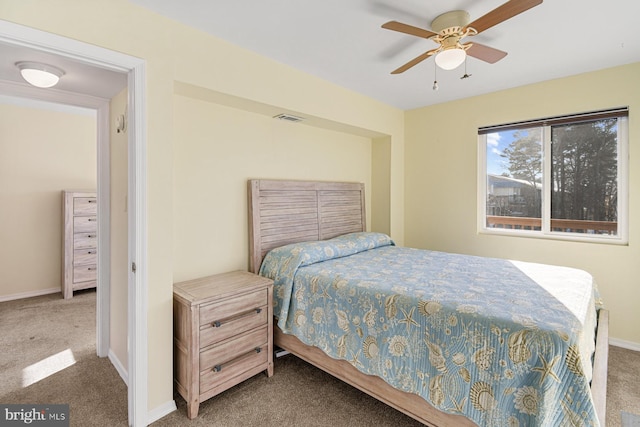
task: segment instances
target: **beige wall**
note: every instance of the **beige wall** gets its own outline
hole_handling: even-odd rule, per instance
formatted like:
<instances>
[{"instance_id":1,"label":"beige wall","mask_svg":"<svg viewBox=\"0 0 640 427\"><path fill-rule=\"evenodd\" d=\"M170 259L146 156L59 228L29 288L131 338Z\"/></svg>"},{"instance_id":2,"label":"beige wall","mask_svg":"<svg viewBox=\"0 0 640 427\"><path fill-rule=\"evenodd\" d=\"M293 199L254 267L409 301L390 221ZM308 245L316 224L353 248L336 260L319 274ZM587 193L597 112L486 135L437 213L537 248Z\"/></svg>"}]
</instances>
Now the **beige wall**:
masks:
<instances>
[{"instance_id":1,"label":"beige wall","mask_svg":"<svg viewBox=\"0 0 640 427\"><path fill-rule=\"evenodd\" d=\"M123 0L69 0L57 2L14 0L0 3L0 18L13 22L142 58L146 61L146 83L148 227L148 338L149 360L148 402L150 411L161 407L173 399L172 336L172 283L175 276L192 276L205 269L173 257L185 252L174 250L176 196L184 197L182 191L174 193L174 181L182 179L181 170L174 171L179 136L174 130L174 84L178 82L227 94L258 104L312 117L332 128L344 127L389 138L391 145L388 155L390 190L389 228L394 239L401 244L404 239L404 177L402 172L404 159L404 115L402 111L357 94L166 19ZM244 229L241 233L228 235L219 247L240 245L247 238ZM226 164L240 168L248 161L232 152L226 159ZM343 172L334 169L332 173L313 175L334 179L343 178ZM235 201L224 197L219 200L220 205L230 205ZM247 214L239 205L236 218ZM240 261L226 261L228 266L240 265ZM251 153L245 153L250 162L257 162ZM308 153L319 153L316 146ZM246 254L234 254L235 260ZM378 170L371 170L371 175L378 175ZM245 171L245 175L253 175L253 171ZM200 108L210 108L203 103Z\"/></svg>"},{"instance_id":2,"label":"beige wall","mask_svg":"<svg viewBox=\"0 0 640 427\"><path fill-rule=\"evenodd\" d=\"M110 241L110 350L126 371L128 364L128 232L127 194L128 188L128 140L126 132L118 133L113 125L110 128L110 227L111 230ZM117 116L125 113L127 102L127 90L125 89L113 98L110 103L110 123L115 125Z\"/></svg>"},{"instance_id":3,"label":"beige wall","mask_svg":"<svg viewBox=\"0 0 640 427\"><path fill-rule=\"evenodd\" d=\"M640 231L635 220L640 217L640 158L638 154L640 130L640 121L635 113L640 110L640 63L546 82L411 111L406 113L406 218L405 223L406 245L431 249L564 265L585 269L594 275L606 305L611 311L611 337L640 344L640 311L636 308L640 297L638 282L640 275ZM628 246L560 241L477 234L477 127L557 115L611 108L629 105L630 233Z\"/></svg>"},{"instance_id":4,"label":"beige wall","mask_svg":"<svg viewBox=\"0 0 640 427\"><path fill-rule=\"evenodd\" d=\"M0 242L0 299L13 299L17 297L60 291L62 276L62 202L61 191L65 189L96 189L96 123L95 114L58 111L48 108L36 107L44 103L31 103L34 107L5 104L0 103Z\"/></svg>"},{"instance_id":5,"label":"beige wall","mask_svg":"<svg viewBox=\"0 0 640 427\"><path fill-rule=\"evenodd\" d=\"M174 280L179 281L227 271L248 269L247 180L251 178L324 180L337 180L362 182L370 189L372 140L368 138L319 128L300 123L292 123L210 102L176 95L174 99L174 228Z\"/></svg>"},{"instance_id":6,"label":"beige wall","mask_svg":"<svg viewBox=\"0 0 640 427\"><path fill-rule=\"evenodd\" d=\"M370 230L380 232L387 234L391 234L390 226L391 222L391 165L390 152L391 154L391 140L387 137L373 139L372 149L372 169L376 172L372 174L372 186L375 190L371 196L371 209L377 214L366 224L370 224Z\"/></svg>"}]
</instances>

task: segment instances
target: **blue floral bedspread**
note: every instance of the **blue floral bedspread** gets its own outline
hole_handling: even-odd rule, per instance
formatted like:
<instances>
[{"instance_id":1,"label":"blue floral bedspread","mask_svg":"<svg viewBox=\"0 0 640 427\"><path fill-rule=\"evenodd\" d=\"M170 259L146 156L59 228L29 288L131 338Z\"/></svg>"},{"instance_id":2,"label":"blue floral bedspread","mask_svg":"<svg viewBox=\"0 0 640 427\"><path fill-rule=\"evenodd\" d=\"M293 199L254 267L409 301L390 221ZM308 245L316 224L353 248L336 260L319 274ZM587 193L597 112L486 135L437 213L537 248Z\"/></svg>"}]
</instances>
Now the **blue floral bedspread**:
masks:
<instances>
[{"instance_id":1,"label":"blue floral bedspread","mask_svg":"<svg viewBox=\"0 0 640 427\"><path fill-rule=\"evenodd\" d=\"M378 233L356 233L325 241L299 243L275 249L268 253L259 274L274 279L274 313L283 332L296 335L305 344L318 347L331 357L346 360L362 372L380 377L394 387L420 396L442 411L465 416L482 426L598 426L585 368L591 362L582 360L580 343L585 332L592 340L593 332L583 330L583 316L549 293L553 280L541 287L535 280L537 264L398 247L386 235ZM584 299L584 312L595 311L596 290L591 276L580 270L545 266L544 279L556 268L563 282L570 282L571 299Z\"/></svg>"}]
</instances>

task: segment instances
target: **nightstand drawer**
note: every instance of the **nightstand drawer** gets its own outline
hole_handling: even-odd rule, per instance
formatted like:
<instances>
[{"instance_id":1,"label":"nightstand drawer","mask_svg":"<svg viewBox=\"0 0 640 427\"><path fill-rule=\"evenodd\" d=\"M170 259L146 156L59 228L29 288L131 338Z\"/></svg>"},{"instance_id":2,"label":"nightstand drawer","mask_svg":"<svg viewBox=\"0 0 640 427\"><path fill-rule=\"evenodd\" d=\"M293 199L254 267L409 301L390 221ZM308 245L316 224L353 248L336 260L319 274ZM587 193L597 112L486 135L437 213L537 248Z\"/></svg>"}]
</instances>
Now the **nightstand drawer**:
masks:
<instances>
[{"instance_id":1,"label":"nightstand drawer","mask_svg":"<svg viewBox=\"0 0 640 427\"><path fill-rule=\"evenodd\" d=\"M225 299L221 301L200 306L200 325L224 320L263 306L267 304L267 289L258 291L231 298Z\"/></svg>"},{"instance_id":2,"label":"nightstand drawer","mask_svg":"<svg viewBox=\"0 0 640 427\"><path fill-rule=\"evenodd\" d=\"M262 346L253 348L244 354L240 354L235 358L224 364L204 370L200 374L200 391L201 395L214 387L219 386L225 382L238 376L258 366L266 364L268 360L268 344L265 342Z\"/></svg>"},{"instance_id":3,"label":"nightstand drawer","mask_svg":"<svg viewBox=\"0 0 640 427\"><path fill-rule=\"evenodd\" d=\"M211 322L206 324L202 324L200 330L200 347L203 348L209 345L223 340L268 323L268 307L265 300L265 305L257 308L253 308L248 311L241 313L226 319Z\"/></svg>"},{"instance_id":4,"label":"nightstand drawer","mask_svg":"<svg viewBox=\"0 0 640 427\"><path fill-rule=\"evenodd\" d=\"M200 352L200 364L201 372L212 368L217 365L223 365L227 363L241 355L248 353L256 348L260 348L268 342L268 329L266 325L265 326L251 331L205 349Z\"/></svg>"},{"instance_id":5,"label":"nightstand drawer","mask_svg":"<svg viewBox=\"0 0 640 427\"><path fill-rule=\"evenodd\" d=\"M95 232L97 229L97 216L77 216L73 218L74 229L74 233L79 233L83 232L87 233L90 232Z\"/></svg>"}]
</instances>

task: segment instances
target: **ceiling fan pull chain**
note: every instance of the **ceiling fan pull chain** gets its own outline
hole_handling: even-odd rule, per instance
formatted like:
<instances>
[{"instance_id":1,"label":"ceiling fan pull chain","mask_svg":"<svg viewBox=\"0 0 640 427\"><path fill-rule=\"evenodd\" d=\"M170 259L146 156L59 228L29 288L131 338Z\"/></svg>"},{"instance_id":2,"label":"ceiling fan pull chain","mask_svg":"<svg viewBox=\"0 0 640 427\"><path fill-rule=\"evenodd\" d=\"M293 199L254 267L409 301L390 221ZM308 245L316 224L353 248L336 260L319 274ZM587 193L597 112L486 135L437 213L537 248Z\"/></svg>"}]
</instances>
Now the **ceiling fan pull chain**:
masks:
<instances>
[{"instance_id":1,"label":"ceiling fan pull chain","mask_svg":"<svg viewBox=\"0 0 640 427\"><path fill-rule=\"evenodd\" d=\"M464 68L464 75L459 79L466 79L472 76L472 74L468 74L467 71L467 60L465 57Z\"/></svg>"},{"instance_id":2,"label":"ceiling fan pull chain","mask_svg":"<svg viewBox=\"0 0 640 427\"><path fill-rule=\"evenodd\" d=\"M434 63L434 81L432 89L435 91L437 91L439 88L437 81L437 66L435 66L435 61Z\"/></svg>"}]
</instances>

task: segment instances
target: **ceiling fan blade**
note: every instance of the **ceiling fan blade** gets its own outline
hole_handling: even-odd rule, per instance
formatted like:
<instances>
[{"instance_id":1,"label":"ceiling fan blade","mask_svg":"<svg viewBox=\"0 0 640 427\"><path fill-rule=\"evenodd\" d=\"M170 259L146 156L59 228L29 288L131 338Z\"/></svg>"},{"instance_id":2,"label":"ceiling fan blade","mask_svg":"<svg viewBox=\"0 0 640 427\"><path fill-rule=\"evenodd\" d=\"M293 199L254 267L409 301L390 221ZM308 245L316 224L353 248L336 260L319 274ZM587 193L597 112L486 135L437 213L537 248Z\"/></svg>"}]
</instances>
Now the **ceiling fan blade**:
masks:
<instances>
[{"instance_id":1,"label":"ceiling fan blade","mask_svg":"<svg viewBox=\"0 0 640 427\"><path fill-rule=\"evenodd\" d=\"M473 42L472 46L468 49L466 51L468 55L486 62L492 64L504 58L508 53L488 46Z\"/></svg>"},{"instance_id":2,"label":"ceiling fan blade","mask_svg":"<svg viewBox=\"0 0 640 427\"><path fill-rule=\"evenodd\" d=\"M391 72L391 74L399 74L409 69L428 58L428 57L433 55L436 51L438 49L432 49L415 58L402 66Z\"/></svg>"},{"instance_id":3,"label":"ceiling fan blade","mask_svg":"<svg viewBox=\"0 0 640 427\"><path fill-rule=\"evenodd\" d=\"M502 5L467 25L467 27L472 27L480 33L527 10L540 4L544 1L542 0L510 0Z\"/></svg>"},{"instance_id":4,"label":"ceiling fan blade","mask_svg":"<svg viewBox=\"0 0 640 427\"><path fill-rule=\"evenodd\" d=\"M436 36L437 34L427 30L417 27L395 21L390 21L382 25L382 28L400 32L411 35L427 39L431 37Z\"/></svg>"}]
</instances>

